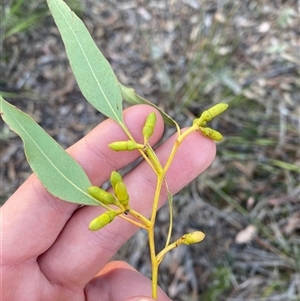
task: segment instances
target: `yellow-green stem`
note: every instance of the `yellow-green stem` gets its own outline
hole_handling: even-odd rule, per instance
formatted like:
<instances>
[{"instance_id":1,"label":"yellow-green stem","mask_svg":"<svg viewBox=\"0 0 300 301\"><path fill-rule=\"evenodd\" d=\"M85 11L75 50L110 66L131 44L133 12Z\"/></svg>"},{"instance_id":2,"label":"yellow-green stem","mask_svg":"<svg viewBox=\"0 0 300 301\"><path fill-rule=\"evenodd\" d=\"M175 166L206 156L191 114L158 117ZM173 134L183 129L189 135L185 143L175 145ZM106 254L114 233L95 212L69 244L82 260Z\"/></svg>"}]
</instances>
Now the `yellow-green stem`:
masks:
<instances>
[{"instance_id":1,"label":"yellow-green stem","mask_svg":"<svg viewBox=\"0 0 300 301\"><path fill-rule=\"evenodd\" d=\"M170 154L167 162L164 168L164 172L166 173L170 166L173 160L178 148L184 139L190 134L198 129L197 126L192 126L184 132L178 136L175 142L172 150Z\"/></svg>"},{"instance_id":2,"label":"yellow-green stem","mask_svg":"<svg viewBox=\"0 0 300 301\"><path fill-rule=\"evenodd\" d=\"M152 226L155 222L158 207L159 199L160 195L163 181L164 177L164 174L160 174L159 176L158 174L158 179L156 189L153 203L151 219L150 220Z\"/></svg>"},{"instance_id":3,"label":"yellow-green stem","mask_svg":"<svg viewBox=\"0 0 300 301\"><path fill-rule=\"evenodd\" d=\"M148 219L138 212L131 208L130 209L129 214L137 219L143 223L146 227L148 230L151 227L151 223L149 219Z\"/></svg>"},{"instance_id":4,"label":"yellow-green stem","mask_svg":"<svg viewBox=\"0 0 300 301\"><path fill-rule=\"evenodd\" d=\"M151 261L152 269L152 296L155 300L157 297L157 292L158 270L159 264L155 249L154 228L161 190L163 181L164 181L165 175L173 160L177 150L181 143L188 135L197 130L197 127L192 126L186 131L179 136L176 140L167 162L165 166L162 170L156 168L157 178L158 176L156 189L153 203L151 219L150 218L151 226L148 232L149 238L149 244ZM165 250L165 253L176 246L173 243L165 248L162 252ZM160 166L157 156L151 157L151 161L153 160L157 160ZM160 260L161 261L164 255L163 255ZM153 154L150 150L151 155Z\"/></svg>"},{"instance_id":5,"label":"yellow-green stem","mask_svg":"<svg viewBox=\"0 0 300 301\"><path fill-rule=\"evenodd\" d=\"M119 217L127 221L136 226L140 228L142 228L146 230L148 230L148 227L141 223L127 217L128 216L120 215Z\"/></svg>"},{"instance_id":6,"label":"yellow-green stem","mask_svg":"<svg viewBox=\"0 0 300 301\"><path fill-rule=\"evenodd\" d=\"M142 149L138 149L138 150L147 163L151 166L155 173L157 174L156 168L155 167L151 161L147 156L144 150ZM131 141L136 142L135 140L127 128L126 125L121 123L120 125L124 131Z\"/></svg>"},{"instance_id":7,"label":"yellow-green stem","mask_svg":"<svg viewBox=\"0 0 300 301\"><path fill-rule=\"evenodd\" d=\"M155 247L154 228L154 224L152 224L148 231L148 235L149 245L150 255L152 270L152 296L155 300L157 298L157 294L158 276L158 265L156 257Z\"/></svg>"},{"instance_id":8,"label":"yellow-green stem","mask_svg":"<svg viewBox=\"0 0 300 301\"><path fill-rule=\"evenodd\" d=\"M167 183L166 178L164 178L165 184L167 191L168 195L169 213L169 218L170 222L169 223L169 227L166 241L165 246L165 248L169 245L172 233L173 223L173 197L170 191Z\"/></svg>"},{"instance_id":9,"label":"yellow-green stem","mask_svg":"<svg viewBox=\"0 0 300 301\"><path fill-rule=\"evenodd\" d=\"M157 184L153 203L151 219L150 218L151 226L148 231L149 239L149 244L150 254L152 269L152 296L155 300L157 297L158 267L155 248L154 228L155 224L157 209L158 209L159 199L164 178L164 174L158 174Z\"/></svg>"},{"instance_id":10,"label":"yellow-green stem","mask_svg":"<svg viewBox=\"0 0 300 301\"><path fill-rule=\"evenodd\" d=\"M159 265L166 254L166 253L175 248L180 244L178 240L176 241L171 244L170 244L166 247L160 252L158 253L156 257L157 261L157 265L159 266Z\"/></svg>"}]
</instances>

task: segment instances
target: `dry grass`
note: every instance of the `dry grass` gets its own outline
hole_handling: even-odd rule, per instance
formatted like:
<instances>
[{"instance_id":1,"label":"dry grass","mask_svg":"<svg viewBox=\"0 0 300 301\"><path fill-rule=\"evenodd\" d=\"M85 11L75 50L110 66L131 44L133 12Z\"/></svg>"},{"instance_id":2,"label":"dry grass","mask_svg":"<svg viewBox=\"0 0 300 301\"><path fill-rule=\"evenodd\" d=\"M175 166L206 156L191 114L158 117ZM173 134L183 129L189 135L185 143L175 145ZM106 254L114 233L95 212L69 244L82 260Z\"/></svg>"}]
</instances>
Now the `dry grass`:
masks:
<instances>
[{"instance_id":1,"label":"dry grass","mask_svg":"<svg viewBox=\"0 0 300 301\"><path fill-rule=\"evenodd\" d=\"M83 18L122 82L135 88L139 93L160 105L183 126L190 124L192 118L213 103L224 101L230 103L230 108L224 117L218 119L214 125L226 138L218 147L217 158L211 167L194 182L174 198L174 238L191 229L200 229L206 233L206 239L198 246L178 248L169 254L161 266L160 283L174 300L230 301L247 300L300 300L300 198L299 175L300 169L299 118L300 110L299 87L299 18L296 1L200 1L132 1L128 2L87 0L82 12ZM99 116L83 102L70 72L57 32L49 18L40 26L4 40L4 55L0 64L6 68L1 80L1 90L14 93L11 101L34 115L64 146L73 143L99 121ZM3 127L2 132L5 146L1 152L1 173L3 186L2 199L6 198L29 174L19 141ZM144 233L140 232L118 253L118 258L125 258L144 273L149 275L149 265ZM158 217L158 244L163 244L167 231L168 215L167 208L162 208Z\"/></svg>"}]
</instances>

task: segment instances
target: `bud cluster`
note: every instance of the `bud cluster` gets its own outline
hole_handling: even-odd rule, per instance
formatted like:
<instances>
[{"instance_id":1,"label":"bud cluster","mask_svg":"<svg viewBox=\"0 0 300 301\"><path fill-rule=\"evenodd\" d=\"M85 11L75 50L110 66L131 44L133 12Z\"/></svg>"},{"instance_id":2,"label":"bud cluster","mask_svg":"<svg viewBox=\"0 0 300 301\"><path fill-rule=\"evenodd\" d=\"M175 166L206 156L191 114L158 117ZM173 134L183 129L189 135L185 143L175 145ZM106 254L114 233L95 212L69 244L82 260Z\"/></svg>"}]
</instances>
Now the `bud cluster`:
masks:
<instances>
[{"instance_id":1,"label":"bud cluster","mask_svg":"<svg viewBox=\"0 0 300 301\"><path fill-rule=\"evenodd\" d=\"M121 141L117 141L110 144L109 145L110 148L115 151L131 151L140 149L145 149L147 146L149 138L153 135L154 129L156 122L156 116L155 112L151 112L147 117L142 131L144 140L144 144L141 144L131 140Z\"/></svg>"},{"instance_id":2,"label":"bud cluster","mask_svg":"<svg viewBox=\"0 0 300 301\"><path fill-rule=\"evenodd\" d=\"M210 121L214 118L222 113L227 109L228 105L224 103L220 103L216 105L207 110L204 111L199 118L195 119L193 123L193 126L197 126L198 130L202 132L203 135L212 139L216 141L219 141L223 139L223 137L221 133L208 127L206 127L206 123Z\"/></svg>"},{"instance_id":3,"label":"bud cluster","mask_svg":"<svg viewBox=\"0 0 300 301\"><path fill-rule=\"evenodd\" d=\"M90 224L89 227L90 230L95 231L99 230L111 222L116 216L125 212L126 214L130 210L129 205L129 197L126 186L121 176L117 171L113 171L110 178L111 184L114 191L114 194L108 192L96 186L92 186L87 189L90 195L101 203L107 205L114 205L120 208L119 210L110 210L93 219Z\"/></svg>"}]
</instances>

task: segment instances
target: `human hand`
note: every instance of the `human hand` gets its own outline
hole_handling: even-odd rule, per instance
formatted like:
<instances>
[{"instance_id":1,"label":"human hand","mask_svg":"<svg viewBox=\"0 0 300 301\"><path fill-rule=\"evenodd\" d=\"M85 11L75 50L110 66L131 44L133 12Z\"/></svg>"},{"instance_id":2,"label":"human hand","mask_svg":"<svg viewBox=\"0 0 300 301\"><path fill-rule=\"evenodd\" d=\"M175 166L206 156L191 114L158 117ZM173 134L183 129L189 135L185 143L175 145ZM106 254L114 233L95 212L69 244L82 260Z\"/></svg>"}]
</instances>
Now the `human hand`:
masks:
<instances>
[{"instance_id":1,"label":"human hand","mask_svg":"<svg viewBox=\"0 0 300 301\"><path fill-rule=\"evenodd\" d=\"M32 175L1 208L2 226L2 301L42 301L53 300L92 301L96 300L107 301L125 301L153 300L142 296L151 296L151 281L123 261L108 262L111 258L124 243L139 229L121 218L116 218L113 222L97 232L88 231L88 226L91 220L103 211L102 207L85 206L78 209L78 205L62 201L49 194L36 177ZM129 164L139 156L138 152L125 152L120 154L108 149L108 144L115 141L126 140L126 136L120 127L113 120L106 120L67 150L85 170L93 185L101 186L109 177L111 172ZM167 175L168 184L172 194L176 193L210 165L215 155L215 143L196 132L187 137L179 149ZM155 175L147 163L143 162L123 178L130 196L130 206L148 217L151 211L153 194L155 190ZM151 106L140 105L124 110L124 120L136 141L143 141L142 128L147 115L154 110ZM166 162L176 136L175 134L155 151L162 163ZM163 123L158 113L158 118L154 133L150 141L154 145L163 133ZM160 289L157 300L164 301L170 300ZM167 197L166 192L162 193L161 206Z\"/></svg>"}]
</instances>

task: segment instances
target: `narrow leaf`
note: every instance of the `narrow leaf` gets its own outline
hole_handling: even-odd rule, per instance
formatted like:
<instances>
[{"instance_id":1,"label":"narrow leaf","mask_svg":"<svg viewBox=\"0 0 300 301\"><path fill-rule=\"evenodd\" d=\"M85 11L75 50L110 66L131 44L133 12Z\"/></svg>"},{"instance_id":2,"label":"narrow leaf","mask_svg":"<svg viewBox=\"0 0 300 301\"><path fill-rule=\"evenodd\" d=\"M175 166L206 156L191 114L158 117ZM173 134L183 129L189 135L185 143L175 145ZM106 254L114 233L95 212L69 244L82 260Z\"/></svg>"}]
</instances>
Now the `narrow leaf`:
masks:
<instances>
[{"instance_id":1,"label":"narrow leaf","mask_svg":"<svg viewBox=\"0 0 300 301\"><path fill-rule=\"evenodd\" d=\"M99 203L90 196L87 191L88 187L92 186L86 174L80 165L50 136L29 116L7 102L0 96L0 112L3 119L13 131L19 135L23 141L27 160L32 169L47 190L53 195L65 201L81 204L92 205L99 205Z\"/></svg>"},{"instance_id":2,"label":"narrow leaf","mask_svg":"<svg viewBox=\"0 0 300 301\"><path fill-rule=\"evenodd\" d=\"M170 244L171 234L172 236L173 222L173 196L170 191L169 188L168 184L165 178L165 183L168 195L169 214L169 226L168 233L166 241L165 248Z\"/></svg>"},{"instance_id":3,"label":"narrow leaf","mask_svg":"<svg viewBox=\"0 0 300 301\"><path fill-rule=\"evenodd\" d=\"M94 107L105 115L115 120L120 124L124 124L122 116L122 98L121 91L114 73L110 65L98 48L84 24L68 6L63 0L47 0L49 8L62 37L73 72L81 91L85 97Z\"/></svg>"},{"instance_id":4,"label":"narrow leaf","mask_svg":"<svg viewBox=\"0 0 300 301\"><path fill-rule=\"evenodd\" d=\"M169 213L169 219L170 217L169 226L168 234L165 247L167 247L169 245L171 237L173 225L173 196L168 190L168 197Z\"/></svg>"},{"instance_id":5,"label":"narrow leaf","mask_svg":"<svg viewBox=\"0 0 300 301\"><path fill-rule=\"evenodd\" d=\"M160 113L161 114L165 124L173 126L175 125L178 129L178 125L177 122L173 119L160 108L154 104L135 93L135 90L132 88L127 87L119 83L119 87L120 86L123 98L130 104L146 104L151 106L157 109Z\"/></svg>"}]
</instances>

